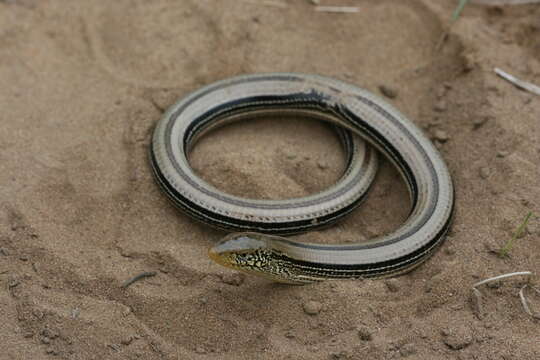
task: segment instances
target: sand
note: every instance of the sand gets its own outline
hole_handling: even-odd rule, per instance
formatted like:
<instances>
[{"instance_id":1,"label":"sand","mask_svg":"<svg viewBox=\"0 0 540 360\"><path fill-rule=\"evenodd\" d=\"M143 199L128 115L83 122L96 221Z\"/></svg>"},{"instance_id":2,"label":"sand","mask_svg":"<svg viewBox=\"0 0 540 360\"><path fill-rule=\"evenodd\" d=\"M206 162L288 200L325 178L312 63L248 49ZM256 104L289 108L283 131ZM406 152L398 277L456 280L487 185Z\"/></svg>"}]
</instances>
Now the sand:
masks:
<instances>
[{"instance_id":1,"label":"sand","mask_svg":"<svg viewBox=\"0 0 540 360\"><path fill-rule=\"evenodd\" d=\"M315 13L309 0L283 1L288 7L276 7L273 2L169 0L149 1L121 0L0 0L0 359L394 359L540 359L540 322L524 312L517 294L526 279L518 278L484 288L480 313L471 300L471 285L480 280L510 271L540 271L540 220L534 215L524 235L516 241L508 257L500 258L495 252L504 245L529 211L539 215L540 97L520 90L493 74L493 66L540 85L540 6L493 7L469 4L439 51L433 51L456 5L456 0L324 1L325 5L353 5L361 10L354 14ZM452 230L442 249L417 270L395 279L328 282L299 287L279 285L260 279L238 275L211 262L205 252L223 233L198 223L176 210L159 190L151 175L147 155L152 128L169 105L196 88L231 75L269 71L297 71L322 74L350 81L379 94L381 84L397 91L397 97L389 100L434 137L454 177L458 207ZM205 180L228 192L256 198L282 198L318 192L337 179L344 166L342 150L331 129L308 119L261 119L224 128L203 138L192 155L193 166ZM396 228L406 217L409 205L404 183L389 164L384 163L368 201L343 222L330 229L295 237L300 240L341 243L375 236ZM123 288L124 281L146 270L157 273ZM540 295L528 293L533 308L540 312Z\"/></svg>"}]
</instances>

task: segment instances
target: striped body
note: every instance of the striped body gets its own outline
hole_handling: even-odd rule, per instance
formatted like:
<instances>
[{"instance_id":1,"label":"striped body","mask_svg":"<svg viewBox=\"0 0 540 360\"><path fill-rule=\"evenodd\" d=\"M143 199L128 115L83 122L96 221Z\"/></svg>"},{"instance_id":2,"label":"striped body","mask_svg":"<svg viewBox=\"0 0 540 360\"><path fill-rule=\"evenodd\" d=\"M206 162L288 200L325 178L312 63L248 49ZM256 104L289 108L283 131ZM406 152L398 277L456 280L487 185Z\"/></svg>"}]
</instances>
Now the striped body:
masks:
<instances>
[{"instance_id":1,"label":"striped body","mask_svg":"<svg viewBox=\"0 0 540 360\"><path fill-rule=\"evenodd\" d=\"M284 282L301 283L326 279L393 275L409 270L426 259L443 240L451 221L454 201L453 186L446 166L439 153L417 127L390 105L366 91L334 79L304 74L277 73L242 76L214 83L191 94L170 108L155 129L151 150L151 160L157 181L175 205L191 216L218 228L246 232L228 236L210 251L211 257L224 265ZM282 200L264 200L246 199L226 194L211 186L195 175L188 162L189 151L198 138L211 129L230 122L268 115L307 116L329 122L346 130L341 136L347 155L347 170L335 185L319 193L301 198ZM376 152L372 148L378 149L395 165L407 183L412 203L411 213L405 223L392 233L362 243L337 245L299 243L286 238L260 234L292 234L330 225L352 211L362 201L372 182L376 171ZM245 258L258 259L250 265ZM368 147L357 135L372 145Z\"/></svg>"}]
</instances>

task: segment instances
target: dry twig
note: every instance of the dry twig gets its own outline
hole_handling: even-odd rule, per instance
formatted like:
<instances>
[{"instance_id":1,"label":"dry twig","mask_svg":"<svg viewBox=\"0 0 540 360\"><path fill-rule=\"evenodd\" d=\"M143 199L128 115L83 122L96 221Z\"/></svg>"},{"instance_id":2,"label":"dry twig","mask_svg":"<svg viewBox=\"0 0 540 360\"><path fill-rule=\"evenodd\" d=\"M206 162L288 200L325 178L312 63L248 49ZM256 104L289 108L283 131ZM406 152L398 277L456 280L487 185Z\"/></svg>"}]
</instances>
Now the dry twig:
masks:
<instances>
[{"instance_id":1,"label":"dry twig","mask_svg":"<svg viewBox=\"0 0 540 360\"><path fill-rule=\"evenodd\" d=\"M536 288L529 285L530 284L525 284L520 290L519 294L522 305L523 306L526 313L532 317L540 319L540 313L535 313L531 311L526 298L524 292L527 287L530 287L538 293L540 294L540 290L536 289Z\"/></svg>"},{"instance_id":2,"label":"dry twig","mask_svg":"<svg viewBox=\"0 0 540 360\"><path fill-rule=\"evenodd\" d=\"M359 8L358 7L346 6L315 6L315 11L321 12L342 13L355 13L359 12Z\"/></svg>"},{"instance_id":3,"label":"dry twig","mask_svg":"<svg viewBox=\"0 0 540 360\"><path fill-rule=\"evenodd\" d=\"M510 82L519 88L523 89L537 95L540 95L540 87L531 83L521 80L509 74L498 68L493 69L497 75Z\"/></svg>"},{"instance_id":4,"label":"dry twig","mask_svg":"<svg viewBox=\"0 0 540 360\"><path fill-rule=\"evenodd\" d=\"M151 271L153 272L144 272L137 275L127 280L122 284L122 288L126 288L135 282L147 277L152 277L156 275L158 273Z\"/></svg>"},{"instance_id":5,"label":"dry twig","mask_svg":"<svg viewBox=\"0 0 540 360\"><path fill-rule=\"evenodd\" d=\"M285 8L289 6L285 3L280 1L274 0L241 0L244 1L244 2L256 5L261 5L274 7Z\"/></svg>"},{"instance_id":6,"label":"dry twig","mask_svg":"<svg viewBox=\"0 0 540 360\"><path fill-rule=\"evenodd\" d=\"M480 317L482 313L482 307L481 300L482 294L477 288L478 286L503 279L516 276L529 276L529 282L533 275L531 271L526 271L522 272L517 272L504 274L486 279L476 283L472 287L473 295L474 297L477 316ZM519 293L520 299L525 311L527 314L536 318L540 317L540 315L537 315L532 312L529 307L526 299L524 293L525 288L529 286L529 284L525 284L521 289ZM540 293L539 290L531 286L536 292Z\"/></svg>"}]
</instances>

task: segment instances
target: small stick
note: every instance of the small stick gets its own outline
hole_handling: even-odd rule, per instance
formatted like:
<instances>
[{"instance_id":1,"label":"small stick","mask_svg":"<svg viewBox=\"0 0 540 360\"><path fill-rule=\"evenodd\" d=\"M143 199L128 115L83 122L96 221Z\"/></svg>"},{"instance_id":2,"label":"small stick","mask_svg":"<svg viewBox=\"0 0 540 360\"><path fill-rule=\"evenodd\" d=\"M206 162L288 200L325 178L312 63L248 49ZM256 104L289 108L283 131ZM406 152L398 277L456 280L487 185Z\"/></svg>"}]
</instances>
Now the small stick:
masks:
<instances>
[{"instance_id":1,"label":"small stick","mask_svg":"<svg viewBox=\"0 0 540 360\"><path fill-rule=\"evenodd\" d=\"M481 4L494 5L492 6L499 5L517 5L528 4L539 3L540 1L540 0L477 0L475 1L477 4Z\"/></svg>"},{"instance_id":2,"label":"small stick","mask_svg":"<svg viewBox=\"0 0 540 360\"><path fill-rule=\"evenodd\" d=\"M528 82L519 79L509 74L498 68L493 69L497 75L510 82L519 88L523 89L537 95L540 95L540 87Z\"/></svg>"},{"instance_id":3,"label":"small stick","mask_svg":"<svg viewBox=\"0 0 540 360\"><path fill-rule=\"evenodd\" d=\"M523 306L525 311L528 315L533 316L533 315L529 307L526 299L524 295L524 291L527 286L528 288L528 284L525 284L520 290L519 294L521 302Z\"/></svg>"},{"instance_id":4,"label":"small stick","mask_svg":"<svg viewBox=\"0 0 540 360\"><path fill-rule=\"evenodd\" d=\"M479 286L491 282L515 276L529 276L529 281L533 274L529 271L522 272L517 272L505 274L486 279L476 283L472 287L474 301L473 306L475 311L478 318L482 318L482 306L481 302L482 294L477 288ZM536 318L540 318L540 315L535 315L531 312L526 299L524 295L524 289L530 284L525 284L520 290L519 294L521 301L526 313ZM540 291L533 287L532 288L540 294Z\"/></svg>"},{"instance_id":5,"label":"small stick","mask_svg":"<svg viewBox=\"0 0 540 360\"><path fill-rule=\"evenodd\" d=\"M346 6L316 6L314 11L321 12L342 13L355 13L359 12L359 8L358 7Z\"/></svg>"},{"instance_id":6,"label":"small stick","mask_svg":"<svg viewBox=\"0 0 540 360\"><path fill-rule=\"evenodd\" d=\"M152 277L157 275L157 273L153 271L151 272L144 272L137 275L127 280L122 284L122 288L126 288L135 282L147 277Z\"/></svg>"},{"instance_id":7,"label":"small stick","mask_svg":"<svg viewBox=\"0 0 540 360\"><path fill-rule=\"evenodd\" d=\"M535 318L539 318L540 320L540 314L536 314L531 311L526 298L524 292L527 287L529 287L529 284L525 284L520 290L519 294L522 305L526 313L531 316ZM531 288L535 290L536 292L540 294L540 290L537 289L531 286Z\"/></svg>"},{"instance_id":8,"label":"small stick","mask_svg":"<svg viewBox=\"0 0 540 360\"><path fill-rule=\"evenodd\" d=\"M243 0L244 2L252 4L276 7L282 8L286 8L288 6L287 4L280 1L270 0L264 0L260 1L256 0Z\"/></svg>"},{"instance_id":9,"label":"small stick","mask_svg":"<svg viewBox=\"0 0 540 360\"><path fill-rule=\"evenodd\" d=\"M447 30L441 34L441 35L435 47L435 51L438 52L444 43L447 39L449 35L449 31Z\"/></svg>"},{"instance_id":10,"label":"small stick","mask_svg":"<svg viewBox=\"0 0 540 360\"><path fill-rule=\"evenodd\" d=\"M516 231L512 237L499 252L499 256L502 257L506 256L511 249L515 241L521 234L527 225L527 224L529 220L532 215L532 212L529 212L526 216L524 220L516 230Z\"/></svg>"},{"instance_id":11,"label":"small stick","mask_svg":"<svg viewBox=\"0 0 540 360\"><path fill-rule=\"evenodd\" d=\"M532 277L532 272L528 271L523 271L525 272L517 272L505 274L486 279L481 281L474 284L472 288L474 289L481 285L491 282L515 276L522 276L520 275Z\"/></svg>"}]
</instances>

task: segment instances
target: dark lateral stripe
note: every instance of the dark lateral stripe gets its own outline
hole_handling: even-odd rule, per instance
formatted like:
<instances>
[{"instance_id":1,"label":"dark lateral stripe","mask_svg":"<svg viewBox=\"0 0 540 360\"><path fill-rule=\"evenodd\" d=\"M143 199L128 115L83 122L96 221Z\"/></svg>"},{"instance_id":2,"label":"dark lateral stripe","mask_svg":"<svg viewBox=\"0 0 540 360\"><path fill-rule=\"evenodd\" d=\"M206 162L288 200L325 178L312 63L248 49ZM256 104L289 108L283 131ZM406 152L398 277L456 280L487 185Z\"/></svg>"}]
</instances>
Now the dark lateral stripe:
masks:
<instances>
[{"instance_id":1,"label":"dark lateral stripe","mask_svg":"<svg viewBox=\"0 0 540 360\"><path fill-rule=\"evenodd\" d=\"M212 212L194 203L185 197L173 188L160 172L152 149L151 148L150 155L154 176L171 201L177 206L193 218L221 229L228 230L237 230L242 229L248 231L262 231L269 234L293 234L305 231L307 226L311 229L317 229L322 228L333 223L349 213L357 207L365 198L368 191L356 200L337 213L333 213L317 218L315 224L312 219L306 220L301 220L279 223L273 223L253 222L230 217Z\"/></svg>"},{"instance_id":2,"label":"dark lateral stripe","mask_svg":"<svg viewBox=\"0 0 540 360\"><path fill-rule=\"evenodd\" d=\"M203 129L204 124L219 117L226 117L239 112L248 113L260 107L267 109L272 106L282 108L286 106L295 109L316 109L321 112L343 119L358 127L359 133L365 133L367 138L379 146L401 170L404 175L412 195L413 209L416 207L418 199L418 186L409 164L405 161L397 149L381 134L364 120L342 105L328 103L326 96L313 91L309 93L294 93L284 96L276 96L272 95L244 98L228 102L208 111L191 122L184 136L184 143L189 144L185 139L191 134ZM258 223L234 219L221 215L214 214L194 204L194 209L198 214L194 216L202 220L209 219L223 224L216 226L228 229L234 229L233 225L227 223L238 224L237 227L242 229L255 230L276 234L290 234L306 231L310 228L319 228L340 218L352 210L356 206L346 208L334 215L328 215L324 218L319 219L319 224L310 226L311 220L303 220L287 222L279 224ZM359 100L374 108L399 127L399 122L390 114L378 105L363 97L357 96ZM210 196L218 197L221 195L214 193L209 193L184 174L173 160L174 165L180 176L194 187L206 192ZM387 241L384 245L400 241L415 232L428 221L429 216L423 218L422 222L416 227L400 237ZM312 244L295 243L295 246L314 249L339 250L328 246L319 246ZM432 196L434 200L429 207L433 208L436 206L438 191L437 177L434 177L434 192ZM415 144L432 168L431 163L420 144ZM183 201L185 209L193 203L187 199L178 198L177 201ZM351 245L350 249L369 248L373 245ZM169 156L172 157L172 144L169 142L167 149ZM182 106L171 116L176 117L183 110ZM300 228L291 230L292 224L299 224ZM230 199L222 198L221 200L233 203ZM411 141L415 142L414 137L410 136ZM405 130L403 135L409 135ZM188 104L195 100L191 99ZM171 129L166 130L170 133ZM429 169L434 172L433 168Z\"/></svg>"},{"instance_id":3,"label":"dark lateral stripe","mask_svg":"<svg viewBox=\"0 0 540 360\"><path fill-rule=\"evenodd\" d=\"M267 109L271 107L282 109L315 109L329 113L326 108L322 107L321 100L316 98L315 95L302 93L296 93L287 95L272 95L254 96L240 99L222 104L215 107L196 118L192 120L186 130L186 135L184 139L184 148L186 149L192 137L206 126L217 118L224 118L230 116L260 109ZM185 106L177 110L171 117L177 117L184 110Z\"/></svg>"},{"instance_id":4,"label":"dark lateral stripe","mask_svg":"<svg viewBox=\"0 0 540 360\"><path fill-rule=\"evenodd\" d=\"M399 167L404 175L412 196L412 204L411 209L415 208L417 202L418 186L412 171L409 165L393 145L372 126L345 107L341 106L329 106L324 103L326 97L316 92L312 92L308 94L302 93L296 93L285 95L275 95L257 96L245 98L222 104L212 109L201 115L192 121L187 128L185 138L183 139L184 151L187 149L191 139L206 126L217 118L223 118L234 115L271 107L279 107L281 109L315 109L321 112L348 120L359 127L361 132L368 134L368 139L378 144L391 159L395 165ZM171 116L176 118L183 109L183 107ZM384 109L377 108L380 111Z\"/></svg>"},{"instance_id":5,"label":"dark lateral stripe","mask_svg":"<svg viewBox=\"0 0 540 360\"><path fill-rule=\"evenodd\" d=\"M416 207L418 187L416 180L410 167L403 157L392 144L387 141L385 137L381 136L379 132L355 114L345 107L339 107L337 110L341 115L359 126L362 132L369 134L369 138L371 139L384 149L386 154L392 159L394 164L400 168L405 176L408 185L411 191L413 204L412 202L411 210Z\"/></svg>"},{"instance_id":6,"label":"dark lateral stripe","mask_svg":"<svg viewBox=\"0 0 540 360\"><path fill-rule=\"evenodd\" d=\"M187 128L185 136L183 140L184 152L186 152L193 138L213 122L217 120L241 114L247 114L262 109L266 109L272 105L276 107L275 101L285 102L289 97L287 96L260 96L244 100L252 105L242 103L233 109L225 111L225 110L235 106L230 103L224 104L213 109L193 120ZM351 166L353 145L353 134L350 130L334 124L327 124L336 132L346 156L345 170ZM313 109L321 111L320 103L305 101L302 102L296 101L295 102L282 104L279 108L280 111L292 110L301 108L306 110ZM174 117L178 116L182 109L170 116ZM333 113L326 111L326 113L334 115ZM254 100L258 104L253 104ZM293 113L288 115L295 115Z\"/></svg>"},{"instance_id":7,"label":"dark lateral stripe","mask_svg":"<svg viewBox=\"0 0 540 360\"><path fill-rule=\"evenodd\" d=\"M313 268L314 264L317 268L316 271L322 275L338 277L365 277L381 275L385 273L391 273L393 267L397 271L417 262L421 262L424 258L434 251L444 238L452 223L454 211L454 206L453 204L450 216L445 224L432 240L413 252L401 257L386 261L367 264L350 264L346 265L308 262L299 260L282 255L280 260L291 263L300 268Z\"/></svg>"},{"instance_id":8,"label":"dark lateral stripe","mask_svg":"<svg viewBox=\"0 0 540 360\"><path fill-rule=\"evenodd\" d=\"M281 109L286 101L283 98L279 104L273 103L261 104L262 97L253 98L246 98L220 105L223 107L220 113L216 115L215 110L210 110L205 114L191 120L184 134L184 139L178 139L185 144L184 153L189 145L189 140L195 134L202 129L204 124L216 119L218 115L224 117L230 116L239 112L244 113L249 113L249 110L256 110L253 106L261 106L265 109L272 107ZM169 159L179 175L191 186L211 197L213 197L233 205L255 207L252 203L248 203L240 199L234 199L222 195L218 192L214 192L202 186L186 174L175 160L173 152L173 144L177 143L172 138L166 145L166 149ZM290 104L290 108L311 110L315 108L320 112L336 116L334 112L324 111L329 107L324 107L322 101L326 98L320 95L316 102L311 94L298 94L299 99L295 100L289 100ZM317 199L317 203L320 203L340 195L346 191L349 187L343 187L341 190L333 194ZM184 109L195 100L191 99L171 115L169 118L176 119ZM290 207L300 207L317 204L312 200L310 201L298 202ZM258 204L256 207L263 209L277 209L281 205L263 204ZM249 102L250 107L243 107L243 111L231 112L227 112L237 107L245 102ZM173 120L167 124L165 132L166 139L171 136ZM305 103L306 99L310 99L312 104ZM302 102L302 107L297 105ZM299 228L298 231L303 231ZM223 115L224 113L228 116Z\"/></svg>"}]
</instances>

